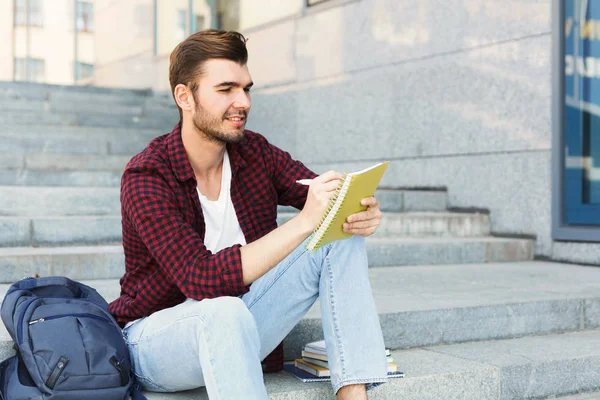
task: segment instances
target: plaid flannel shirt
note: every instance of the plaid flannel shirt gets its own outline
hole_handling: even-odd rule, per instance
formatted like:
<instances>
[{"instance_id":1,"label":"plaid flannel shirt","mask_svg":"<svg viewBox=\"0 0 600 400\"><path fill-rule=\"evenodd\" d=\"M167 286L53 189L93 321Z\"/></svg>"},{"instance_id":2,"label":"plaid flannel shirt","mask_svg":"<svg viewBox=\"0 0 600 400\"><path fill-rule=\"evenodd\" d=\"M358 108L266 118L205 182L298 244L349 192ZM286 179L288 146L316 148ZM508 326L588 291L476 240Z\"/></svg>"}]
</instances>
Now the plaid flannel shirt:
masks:
<instances>
[{"instance_id":1,"label":"plaid flannel shirt","mask_svg":"<svg viewBox=\"0 0 600 400\"><path fill-rule=\"evenodd\" d=\"M197 183L182 141L179 123L171 133L155 138L143 151L132 158L125 168L121 184L121 206L125 272L120 281L121 296L109 305L109 310L121 325L183 302L187 298L198 300L223 296L240 296L248 291L249 287L244 285L240 249L241 245L237 244L213 254L203 244L205 226L202 209L196 189ZM306 186L295 184L296 179L311 178L317 176L300 162L292 159L290 154L269 143L262 135L245 130L245 138L239 143L227 146L232 171L231 186L231 198L242 231L248 244L259 239L277 227L277 205L289 205L301 209L305 203L308 190ZM283 369L283 348L281 343L265 360L263 366L265 372L274 372Z\"/></svg>"}]
</instances>

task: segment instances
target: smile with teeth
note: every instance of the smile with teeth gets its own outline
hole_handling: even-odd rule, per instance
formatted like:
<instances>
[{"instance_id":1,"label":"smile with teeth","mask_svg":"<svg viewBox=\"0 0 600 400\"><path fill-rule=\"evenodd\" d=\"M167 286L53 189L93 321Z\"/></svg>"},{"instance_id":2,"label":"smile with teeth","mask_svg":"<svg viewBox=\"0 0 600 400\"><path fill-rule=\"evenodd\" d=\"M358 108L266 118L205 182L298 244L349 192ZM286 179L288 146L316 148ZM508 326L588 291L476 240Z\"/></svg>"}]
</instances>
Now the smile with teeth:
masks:
<instances>
[{"instance_id":1,"label":"smile with teeth","mask_svg":"<svg viewBox=\"0 0 600 400\"><path fill-rule=\"evenodd\" d=\"M228 120L235 121L240 121L244 119L240 117L231 117L227 119L230 119Z\"/></svg>"}]
</instances>

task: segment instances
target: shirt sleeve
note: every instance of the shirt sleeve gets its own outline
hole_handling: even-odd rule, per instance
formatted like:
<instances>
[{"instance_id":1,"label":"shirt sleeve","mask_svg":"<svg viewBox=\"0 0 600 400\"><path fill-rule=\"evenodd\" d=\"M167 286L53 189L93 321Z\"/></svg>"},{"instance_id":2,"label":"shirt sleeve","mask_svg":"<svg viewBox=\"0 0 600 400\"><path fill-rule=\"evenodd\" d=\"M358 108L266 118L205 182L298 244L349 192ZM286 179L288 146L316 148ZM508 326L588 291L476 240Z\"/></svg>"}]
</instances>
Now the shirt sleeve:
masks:
<instances>
[{"instance_id":1,"label":"shirt sleeve","mask_svg":"<svg viewBox=\"0 0 600 400\"><path fill-rule=\"evenodd\" d=\"M240 248L239 243L213 254L206 248L201 237L185 219L179 208L173 192L159 173L151 170L147 171L130 170L125 172L122 180L121 199L124 217L128 218L152 256L156 259L161 269L165 271L186 297L194 299L212 298L222 296L238 296L248 291L243 282L243 275Z\"/></svg>"},{"instance_id":2,"label":"shirt sleeve","mask_svg":"<svg viewBox=\"0 0 600 400\"><path fill-rule=\"evenodd\" d=\"M268 170L272 176L272 180L278 195L278 205L292 206L298 209L302 209L306 200L308 192L308 186L303 185L296 183L296 180L305 179L313 179L318 175L306 167L303 163L292 158L289 153L269 143L264 139L264 152Z\"/></svg>"}]
</instances>

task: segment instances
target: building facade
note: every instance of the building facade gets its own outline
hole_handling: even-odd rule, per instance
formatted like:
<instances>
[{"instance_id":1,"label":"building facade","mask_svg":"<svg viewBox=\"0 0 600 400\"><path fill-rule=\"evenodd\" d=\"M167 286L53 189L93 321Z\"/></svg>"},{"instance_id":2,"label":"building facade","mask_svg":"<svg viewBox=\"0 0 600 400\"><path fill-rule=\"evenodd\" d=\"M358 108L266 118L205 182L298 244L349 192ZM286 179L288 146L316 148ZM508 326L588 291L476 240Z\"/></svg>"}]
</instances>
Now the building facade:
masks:
<instances>
[{"instance_id":1,"label":"building facade","mask_svg":"<svg viewBox=\"0 0 600 400\"><path fill-rule=\"evenodd\" d=\"M95 35L94 16L95 0L0 0L0 34L3 40L0 50L0 59L8 61L0 64L0 80L29 81L56 84L75 84L93 75L96 61L94 39Z\"/></svg>"},{"instance_id":2,"label":"building facade","mask_svg":"<svg viewBox=\"0 0 600 400\"><path fill-rule=\"evenodd\" d=\"M97 63L95 76L86 84L127 88L152 88L156 90L169 90L168 76L169 56L175 46L192 33L200 30L218 26L215 2L208 0L133 0L125 2L109 2L97 11L97 26L102 27L96 36Z\"/></svg>"},{"instance_id":3,"label":"building facade","mask_svg":"<svg viewBox=\"0 0 600 400\"><path fill-rule=\"evenodd\" d=\"M249 128L258 131L318 172L330 169L353 171L385 159L392 162L382 184L396 188L446 188L452 208L489 210L493 234L536 238L536 256L581 263L600 264L600 131L596 128L600 123L600 0L285 0L129 0L125 3L106 0L0 0L0 31L12 46L0 46L0 58L15 61L0 65L0 80L20 79L62 83L168 90L168 56L175 45L194 31L207 28L237 29L249 38L249 67L255 83ZM23 27L23 3L28 21Z\"/></svg>"},{"instance_id":4,"label":"building facade","mask_svg":"<svg viewBox=\"0 0 600 400\"><path fill-rule=\"evenodd\" d=\"M319 172L332 168L353 171L381 160L392 160L383 184L389 187L424 188L446 188L452 208L488 210L495 235L535 237L537 257L582 263L600 264L600 173L600 130L596 130L600 89L597 85L600 30L598 0L506 0L501 2L474 0L327 0L307 3L299 0L300 10L241 30L249 37L250 69L257 84L249 124Z\"/></svg>"},{"instance_id":5,"label":"building facade","mask_svg":"<svg viewBox=\"0 0 600 400\"><path fill-rule=\"evenodd\" d=\"M177 44L192 33L202 29L223 26L237 27L239 22L234 0L220 6L215 0L131 0L118 2L106 0L0 0L0 35L6 39L0 47L0 59L11 61L0 65L0 80L28 81L55 84L91 85L129 88L153 88L157 90L165 90L169 88L167 76L169 54Z\"/></svg>"}]
</instances>

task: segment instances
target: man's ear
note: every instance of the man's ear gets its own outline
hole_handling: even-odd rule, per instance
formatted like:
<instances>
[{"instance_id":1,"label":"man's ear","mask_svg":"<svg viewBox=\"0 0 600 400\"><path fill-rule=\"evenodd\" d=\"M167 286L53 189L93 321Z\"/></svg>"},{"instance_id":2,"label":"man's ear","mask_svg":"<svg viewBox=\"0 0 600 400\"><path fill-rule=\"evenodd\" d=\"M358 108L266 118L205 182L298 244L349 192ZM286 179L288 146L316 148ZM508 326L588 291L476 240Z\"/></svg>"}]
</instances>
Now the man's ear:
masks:
<instances>
[{"instance_id":1,"label":"man's ear","mask_svg":"<svg viewBox=\"0 0 600 400\"><path fill-rule=\"evenodd\" d=\"M178 84L174 90L174 97L178 105L182 110L191 112L195 107L194 99L192 94L190 90L187 86L182 84Z\"/></svg>"}]
</instances>

